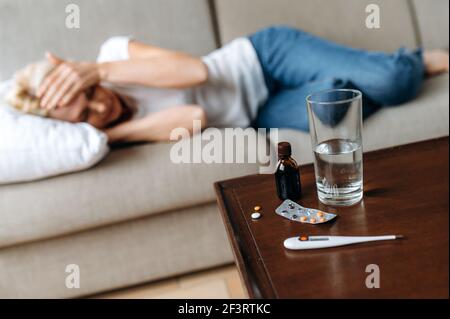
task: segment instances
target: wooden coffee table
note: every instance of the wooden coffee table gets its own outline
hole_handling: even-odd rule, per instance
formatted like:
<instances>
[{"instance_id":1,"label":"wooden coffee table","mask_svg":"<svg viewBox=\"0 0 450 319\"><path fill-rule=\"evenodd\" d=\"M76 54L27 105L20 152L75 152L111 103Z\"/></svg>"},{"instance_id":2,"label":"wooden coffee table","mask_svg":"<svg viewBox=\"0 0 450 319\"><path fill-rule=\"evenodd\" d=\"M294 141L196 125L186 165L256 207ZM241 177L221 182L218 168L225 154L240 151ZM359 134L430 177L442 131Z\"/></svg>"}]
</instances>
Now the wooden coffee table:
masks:
<instances>
[{"instance_id":1,"label":"wooden coffee table","mask_svg":"<svg viewBox=\"0 0 450 319\"><path fill-rule=\"evenodd\" d=\"M355 206L344 208L326 207L317 200L313 165L301 166L301 178L303 189L303 196L298 202L307 207L313 207L337 213L339 217L333 222L320 225L307 225L285 219L275 214L274 210L282 201L277 198L273 175L253 175L216 183L215 188L222 215L240 274L250 297L255 298L449 298L448 266L449 256L448 200L449 185L448 137L364 154L364 200ZM401 234L407 238L400 240L368 243L317 250L289 251L283 247L284 239L302 234L313 235L368 235ZM365 283L367 278L366 265L377 264L380 271L380 288L367 288ZM255 205L262 206L262 218L253 221L250 216Z\"/></svg>"}]
</instances>

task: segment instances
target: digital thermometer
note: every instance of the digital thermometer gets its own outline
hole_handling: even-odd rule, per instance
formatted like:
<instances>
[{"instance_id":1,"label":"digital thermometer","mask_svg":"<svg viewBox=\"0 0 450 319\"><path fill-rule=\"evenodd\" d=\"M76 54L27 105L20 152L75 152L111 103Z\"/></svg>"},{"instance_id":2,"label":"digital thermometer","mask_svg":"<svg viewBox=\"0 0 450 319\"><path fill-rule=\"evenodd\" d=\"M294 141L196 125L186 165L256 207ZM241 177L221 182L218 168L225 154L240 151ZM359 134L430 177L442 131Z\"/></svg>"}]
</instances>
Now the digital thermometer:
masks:
<instances>
[{"instance_id":1,"label":"digital thermometer","mask_svg":"<svg viewBox=\"0 0 450 319\"><path fill-rule=\"evenodd\" d=\"M316 249L334 247L347 245L374 241L393 240L403 238L403 235L368 236L310 236L300 235L302 236L288 238L284 242L284 247L291 250L297 250Z\"/></svg>"}]
</instances>

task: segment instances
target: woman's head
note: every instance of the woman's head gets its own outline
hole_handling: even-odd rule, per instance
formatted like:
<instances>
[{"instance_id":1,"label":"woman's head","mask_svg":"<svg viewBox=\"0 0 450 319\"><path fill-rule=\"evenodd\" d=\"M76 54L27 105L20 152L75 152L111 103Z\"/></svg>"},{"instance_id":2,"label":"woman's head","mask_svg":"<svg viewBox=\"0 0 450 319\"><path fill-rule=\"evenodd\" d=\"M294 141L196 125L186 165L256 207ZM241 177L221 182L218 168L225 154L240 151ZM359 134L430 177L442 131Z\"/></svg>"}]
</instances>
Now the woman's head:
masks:
<instances>
[{"instance_id":1,"label":"woman's head","mask_svg":"<svg viewBox=\"0 0 450 319\"><path fill-rule=\"evenodd\" d=\"M79 122L86 122L99 129L105 128L119 119L122 114L123 108L119 97L111 90L98 85L88 89L87 91L79 93L68 105L51 110L48 112L48 116L55 119L62 120L74 123Z\"/></svg>"},{"instance_id":2,"label":"woman's head","mask_svg":"<svg viewBox=\"0 0 450 319\"><path fill-rule=\"evenodd\" d=\"M123 105L117 94L110 89L97 85L90 88L85 91L78 94L65 106L50 110L43 109L40 105L40 100L36 95L38 88L47 75L50 74L54 66L45 61L32 64L17 73L14 78L14 86L7 98L8 102L18 109L24 112L70 122L86 122L100 129L108 127L119 119L123 112Z\"/></svg>"}]
</instances>

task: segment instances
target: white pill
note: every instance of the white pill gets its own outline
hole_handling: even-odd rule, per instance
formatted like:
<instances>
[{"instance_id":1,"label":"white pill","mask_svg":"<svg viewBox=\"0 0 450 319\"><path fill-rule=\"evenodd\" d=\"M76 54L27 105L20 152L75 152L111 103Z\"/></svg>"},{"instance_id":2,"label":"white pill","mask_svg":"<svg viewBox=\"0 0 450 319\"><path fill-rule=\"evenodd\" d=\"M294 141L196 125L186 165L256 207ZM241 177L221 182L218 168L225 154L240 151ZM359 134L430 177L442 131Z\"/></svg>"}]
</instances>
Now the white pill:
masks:
<instances>
[{"instance_id":1,"label":"white pill","mask_svg":"<svg viewBox=\"0 0 450 319\"><path fill-rule=\"evenodd\" d=\"M254 219L259 219L261 216L261 214L257 212L255 212L251 214L251 218Z\"/></svg>"}]
</instances>

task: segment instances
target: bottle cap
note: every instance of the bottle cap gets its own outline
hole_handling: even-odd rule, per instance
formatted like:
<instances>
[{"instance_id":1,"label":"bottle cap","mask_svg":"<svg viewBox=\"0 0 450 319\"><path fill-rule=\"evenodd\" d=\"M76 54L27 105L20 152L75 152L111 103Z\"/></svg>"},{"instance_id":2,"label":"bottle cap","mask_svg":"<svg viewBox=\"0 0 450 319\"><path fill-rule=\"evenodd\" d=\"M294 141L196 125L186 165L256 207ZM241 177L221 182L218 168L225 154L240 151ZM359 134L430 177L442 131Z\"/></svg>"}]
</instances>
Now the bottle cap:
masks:
<instances>
[{"instance_id":1,"label":"bottle cap","mask_svg":"<svg viewBox=\"0 0 450 319\"><path fill-rule=\"evenodd\" d=\"M289 142L282 142L278 143L278 156L282 156L284 157L289 156L287 157L291 156L292 152L291 150L291 146Z\"/></svg>"}]
</instances>

